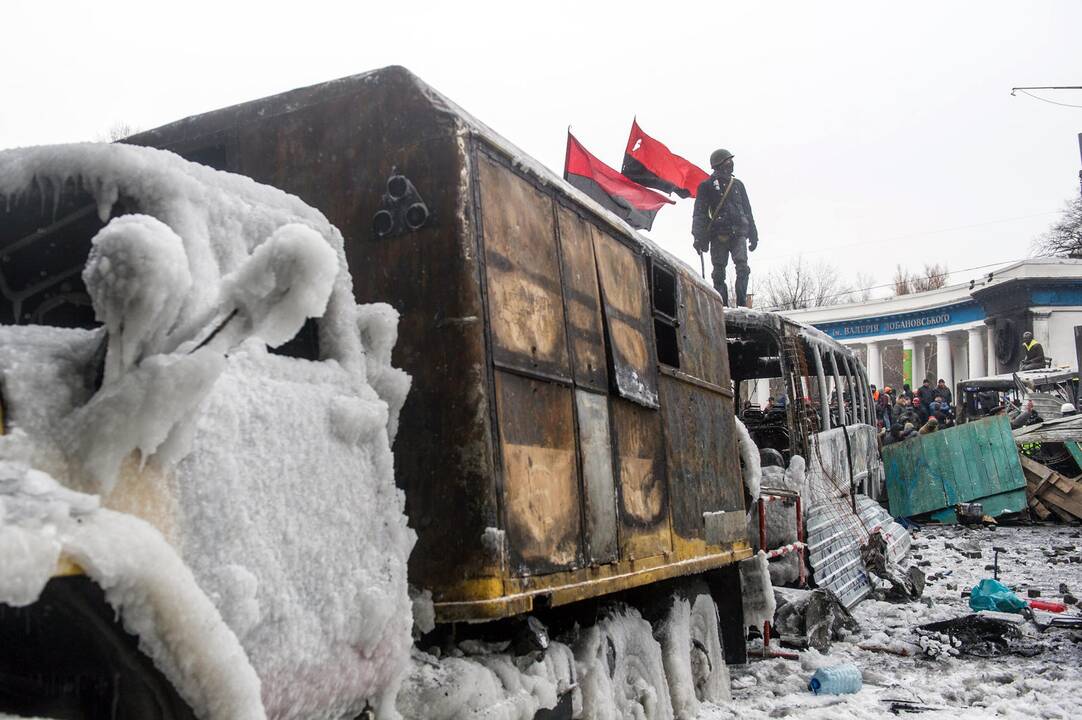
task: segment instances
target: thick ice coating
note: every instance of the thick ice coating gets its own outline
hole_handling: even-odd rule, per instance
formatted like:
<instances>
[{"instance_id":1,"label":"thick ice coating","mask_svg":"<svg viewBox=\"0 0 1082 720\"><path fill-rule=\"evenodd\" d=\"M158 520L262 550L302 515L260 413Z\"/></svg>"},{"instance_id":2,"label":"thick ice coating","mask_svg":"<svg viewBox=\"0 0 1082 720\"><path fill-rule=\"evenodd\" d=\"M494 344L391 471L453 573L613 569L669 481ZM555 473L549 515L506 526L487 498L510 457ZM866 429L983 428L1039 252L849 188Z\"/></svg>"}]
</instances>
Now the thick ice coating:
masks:
<instances>
[{"instance_id":1,"label":"thick ice coating","mask_svg":"<svg viewBox=\"0 0 1082 720\"><path fill-rule=\"evenodd\" d=\"M32 603L64 553L101 585L120 618L201 718L281 718L354 717L370 706L381 717L396 717L395 696L409 663L412 620L405 565L416 536L406 524L403 495L394 485L390 440L410 379L389 363L397 331L397 312L386 306L359 309L354 302L340 233L318 212L286 193L182 160L168 152L120 145L75 145L0 152L0 207L18 208L28 190L90 193L106 225L95 238L84 278L103 328L93 331L35 326L0 326L0 367L9 435L0 444L0 553L19 561L0 565L0 603ZM266 349L290 340L312 316L318 317L320 361L272 355ZM118 201L139 213L110 218ZM102 343L106 346L105 374L99 374Z\"/></svg>"}]
</instances>

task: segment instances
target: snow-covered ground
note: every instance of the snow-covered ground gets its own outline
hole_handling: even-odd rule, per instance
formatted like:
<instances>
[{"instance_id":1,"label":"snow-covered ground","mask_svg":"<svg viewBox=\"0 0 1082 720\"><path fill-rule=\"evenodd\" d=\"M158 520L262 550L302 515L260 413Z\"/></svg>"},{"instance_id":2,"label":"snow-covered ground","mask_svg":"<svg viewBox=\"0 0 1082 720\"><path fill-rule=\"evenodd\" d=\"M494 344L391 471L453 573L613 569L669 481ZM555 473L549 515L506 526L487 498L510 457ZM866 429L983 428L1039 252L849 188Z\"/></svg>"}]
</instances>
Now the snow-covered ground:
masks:
<instances>
[{"instance_id":1,"label":"snow-covered ground","mask_svg":"<svg viewBox=\"0 0 1082 720\"><path fill-rule=\"evenodd\" d=\"M890 700L905 700L945 709L920 713L924 718L1082 718L1082 631L1052 628L1040 634L1030 622L1023 626L1027 636L1045 649L1034 657L1003 656L990 659L967 657L929 659L921 655L901 656L859 647L875 644L916 651L914 627L968 614L968 597L961 596L981 579L992 576L993 545L1008 550L999 557L1000 580L1024 597L1028 588L1040 588L1042 599L1060 599L1059 585L1064 582L1075 596L1082 590L1082 563L1069 561L1082 556L1082 528L1075 526L1002 527L994 530L928 526L914 534L913 553L931 564L922 568L930 577L923 596L931 600L931 608L922 601L898 604L866 599L852 613L862 626L859 634L845 642L835 642L827 655L811 649L800 653L800 660L771 659L731 668L733 701L720 705L703 705L698 717L704 720L789 717L834 719L890 717ZM814 696L806 684L817 667L852 661L863 671L864 687L857 695ZM970 559L946 545L958 547L968 539L978 542L983 557Z\"/></svg>"}]
</instances>

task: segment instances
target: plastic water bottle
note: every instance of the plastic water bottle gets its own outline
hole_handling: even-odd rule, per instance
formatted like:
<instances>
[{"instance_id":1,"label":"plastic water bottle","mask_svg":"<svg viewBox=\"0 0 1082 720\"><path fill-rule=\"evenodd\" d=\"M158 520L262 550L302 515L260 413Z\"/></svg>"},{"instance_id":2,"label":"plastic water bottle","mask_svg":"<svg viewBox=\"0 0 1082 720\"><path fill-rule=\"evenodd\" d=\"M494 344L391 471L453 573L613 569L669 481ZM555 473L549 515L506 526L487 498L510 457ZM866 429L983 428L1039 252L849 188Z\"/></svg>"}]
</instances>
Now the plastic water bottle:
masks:
<instances>
[{"instance_id":1,"label":"plastic water bottle","mask_svg":"<svg viewBox=\"0 0 1082 720\"><path fill-rule=\"evenodd\" d=\"M862 673L856 665L848 663L818 669L809 682L809 689L816 694L828 694L835 695L857 693L862 687Z\"/></svg>"}]
</instances>

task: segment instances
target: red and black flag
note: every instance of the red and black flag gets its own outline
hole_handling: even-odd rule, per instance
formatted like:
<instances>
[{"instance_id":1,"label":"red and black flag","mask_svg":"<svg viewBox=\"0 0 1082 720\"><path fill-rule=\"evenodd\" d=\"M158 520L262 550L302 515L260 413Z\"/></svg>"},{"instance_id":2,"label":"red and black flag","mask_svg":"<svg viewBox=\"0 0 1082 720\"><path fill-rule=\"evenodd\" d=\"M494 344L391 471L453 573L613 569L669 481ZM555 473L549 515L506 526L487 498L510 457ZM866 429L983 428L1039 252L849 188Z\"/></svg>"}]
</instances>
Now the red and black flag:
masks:
<instances>
[{"instance_id":1,"label":"red and black flag","mask_svg":"<svg viewBox=\"0 0 1082 720\"><path fill-rule=\"evenodd\" d=\"M633 120L622 166L622 173L628 178L642 185L670 193L674 192L682 198L695 197L699 184L710 175L684 158L674 154L662 143L645 134L637 124L637 120Z\"/></svg>"},{"instance_id":2,"label":"red and black flag","mask_svg":"<svg viewBox=\"0 0 1082 720\"><path fill-rule=\"evenodd\" d=\"M569 132L566 151L564 177L568 182L603 206L628 222L632 227L649 230L658 210L665 204L675 204L673 200L633 182L589 153Z\"/></svg>"}]
</instances>

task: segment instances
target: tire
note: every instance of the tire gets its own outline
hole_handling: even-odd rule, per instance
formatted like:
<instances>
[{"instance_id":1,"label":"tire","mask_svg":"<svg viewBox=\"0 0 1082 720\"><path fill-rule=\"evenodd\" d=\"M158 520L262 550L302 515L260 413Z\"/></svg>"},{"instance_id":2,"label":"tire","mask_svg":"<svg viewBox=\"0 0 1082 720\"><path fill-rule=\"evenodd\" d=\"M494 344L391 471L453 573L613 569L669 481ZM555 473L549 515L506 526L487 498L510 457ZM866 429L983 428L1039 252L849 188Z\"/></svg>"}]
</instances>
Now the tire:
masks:
<instances>
[{"instance_id":1,"label":"tire","mask_svg":"<svg viewBox=\"0 0 1082 720\"><path fill-rule=\"evenodd\" d=\"M729 671L726 664L720 632L718 610L705 584L696 583L673 593L668 600L668 609L656 626L655 634L662 648L666 676L675 717L681 720L691 720L698 714L700 702L721 703L731 699Z\"/></svg>"},{"instance_id":2,"label":"tire","mask_svg":"<svg viewBox=\"0 0 1082 720\"><path fill-rule=\"evenodd\" d=\"M619 606L582 634L575 648L576 663L580 671L579 680L583 696L583 718L590 720L614 720L635 719L672 720L674 716L661 646L655 638L651 626L635 609Z\"/></svg>"}]
</instances>

